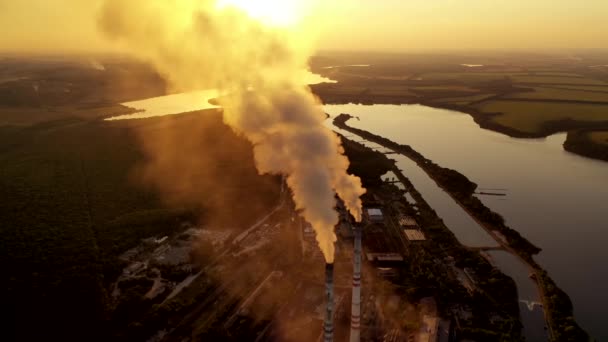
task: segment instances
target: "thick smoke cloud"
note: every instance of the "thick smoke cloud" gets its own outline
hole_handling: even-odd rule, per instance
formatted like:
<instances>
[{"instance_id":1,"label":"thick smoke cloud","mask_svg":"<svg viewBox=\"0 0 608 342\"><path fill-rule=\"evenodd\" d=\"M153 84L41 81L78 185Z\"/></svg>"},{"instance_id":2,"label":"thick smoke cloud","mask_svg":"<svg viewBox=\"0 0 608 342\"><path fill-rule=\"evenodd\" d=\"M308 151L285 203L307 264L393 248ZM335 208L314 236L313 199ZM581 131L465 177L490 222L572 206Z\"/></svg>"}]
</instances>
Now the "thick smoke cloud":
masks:
<instances>
[{"instance_id":1,"label":"thick smoke cloud","mask_svg":"<svg viewBox=\"0 0 608 342\"><path fill-rule=\"evenodd\" d=\"M361 195L365 192L358 178L347 174L348 163L337 136L323 126L325 116L318 101L303 84L300 78L309 56L305 36L290 30L267 26L232 8L219 8L214 0L133 0L129 1L107 0L103 5L99 20L100 26L107 35L130 49L134 54L151 62L179 89L216 88L226 95L220 99L226 123L253 143L256 166L260 173L285 174L297 206L316 231L319 244L328 262L333 262L335 235L333 230L338 221L338 214L334 211L336 194L343 199L351 213L357 220L361 219Z\"/></svg>"}]
</instances>

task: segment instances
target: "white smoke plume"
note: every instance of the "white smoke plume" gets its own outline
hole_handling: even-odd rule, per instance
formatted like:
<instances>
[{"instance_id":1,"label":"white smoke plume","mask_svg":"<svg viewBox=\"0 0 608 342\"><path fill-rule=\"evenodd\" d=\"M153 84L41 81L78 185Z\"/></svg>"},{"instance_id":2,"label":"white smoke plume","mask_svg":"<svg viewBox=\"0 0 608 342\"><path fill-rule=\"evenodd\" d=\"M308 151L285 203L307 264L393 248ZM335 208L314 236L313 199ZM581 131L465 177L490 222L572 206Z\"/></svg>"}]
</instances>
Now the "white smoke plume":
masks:
<instances>
[{"instance_id":1,"label":"white smoke plume","mask_svg":"<svg viewBox=\"0 0 608 342\"><path fill-rule=\"evenodd\" d=\"M335 195L343 199L350 212L357 220L361 220L362 210L360 196L365 192L358 178L346 173L349 163L335 134L323 126L325 115L318 101L302 83L301 76L309 57L308 36L294 30L266 25L235 8L219 6L216 0L106 0L102 7L99 20L100 26L106 35L129 49L131 53L154 64L175 87L184 89L203 88L214 88L228 95L221 98L225 122L253 143L256 166L260 173L285 174L295 202L305 218L315 229L318 242L327 262L333 262L335 237L334 228L338 222Z\"/></svg>"}]
</instances>

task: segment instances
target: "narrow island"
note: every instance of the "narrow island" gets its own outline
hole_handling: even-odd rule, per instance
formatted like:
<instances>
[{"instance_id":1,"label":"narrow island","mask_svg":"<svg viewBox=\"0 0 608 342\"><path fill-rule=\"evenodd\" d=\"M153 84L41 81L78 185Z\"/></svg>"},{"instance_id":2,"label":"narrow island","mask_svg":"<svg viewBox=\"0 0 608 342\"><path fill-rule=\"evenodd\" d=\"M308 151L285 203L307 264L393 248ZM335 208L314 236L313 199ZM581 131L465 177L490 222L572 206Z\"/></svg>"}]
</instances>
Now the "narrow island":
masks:
<instances>
[{"instance_id":1,"label":"narrow island","mask_svg":"<svg viewBox=\"0 0 608 342\"><path fill-rule=\"evenodd\" d=\"M353 117L348 114L341 114L334 119L334 125L344 130L357 135L369 141L374 142L403 155L411 159L460 205L507 251L519 257L530 269L539 287L539 290L546 313L546 319L553 341L585 341L589 339L588 334L574 321L572 304L567 294L559 288L547 273L532 257L542 251L504 223L504 219L486 206L474 195L477 185L457 171L442 167L428 159L408 145L402 145L364 130L348 126L347 121Z\"/></svg>"}]
</instances>

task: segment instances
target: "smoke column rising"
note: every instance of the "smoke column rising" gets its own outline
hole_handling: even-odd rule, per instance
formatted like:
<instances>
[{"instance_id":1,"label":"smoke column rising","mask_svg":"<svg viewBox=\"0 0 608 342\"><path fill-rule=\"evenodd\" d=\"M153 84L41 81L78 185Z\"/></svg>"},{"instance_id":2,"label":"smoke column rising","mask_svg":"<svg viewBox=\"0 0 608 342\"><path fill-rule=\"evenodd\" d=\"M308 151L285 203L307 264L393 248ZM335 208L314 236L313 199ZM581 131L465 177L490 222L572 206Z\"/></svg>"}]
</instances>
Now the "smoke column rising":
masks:
<instances>
[{"instance_id":1,"label":"smoke column rising","mask_svg":"<svg viewBox=\"0 0 608 342\"><path fill-rule=\"evenodd\" d=\"M338 222L338 214L334 211L336 194L343 199L351 214L360 222L362 213L360 196L365 192L359 178L346 173L349 163L335 134L323 126L325 115L318 101L302 83L301 76L310 55L310 38L300 31L266 25L233 7L221 7L213 0L129 0L105 0L99 18L99 26L105 34L137 56L151 62L178 89L205 89L214 88L227 95L219 99L224 111L224 121L253 143L256 166L260 173L285 174L298 208L315 229L318 242L327 262L333 262L335 236L334 227Z\"/></svg>"}]
</instances>

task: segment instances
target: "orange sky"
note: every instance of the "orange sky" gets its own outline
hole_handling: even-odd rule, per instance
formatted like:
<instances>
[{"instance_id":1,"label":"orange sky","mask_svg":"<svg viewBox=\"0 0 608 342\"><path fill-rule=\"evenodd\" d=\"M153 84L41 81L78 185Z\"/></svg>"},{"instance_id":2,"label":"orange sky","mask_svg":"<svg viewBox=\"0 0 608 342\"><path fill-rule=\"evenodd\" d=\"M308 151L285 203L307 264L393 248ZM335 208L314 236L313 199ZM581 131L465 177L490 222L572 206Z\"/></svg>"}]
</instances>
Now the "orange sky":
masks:
<instances>
[{"instance_id":1,"label":"orange sky","mask_svg":"<svg viewBox=\"0 0 608 342\"><path fill-rule=\"evenodd\" d=\"M424 49L549 48L582 48L593 47L608 48L608 0L533 0L379 0L333 0L323 2L319 11L308 19L324 28L318 46L322 49L357 50L399 50L403 51ZM61 52L66 50L75 51L106 51L109 45L97 34L96 17L97 0L0 0L0 21L3 31L0 37L0 51L24 51Z\"/></svg>"}]
</instances>

